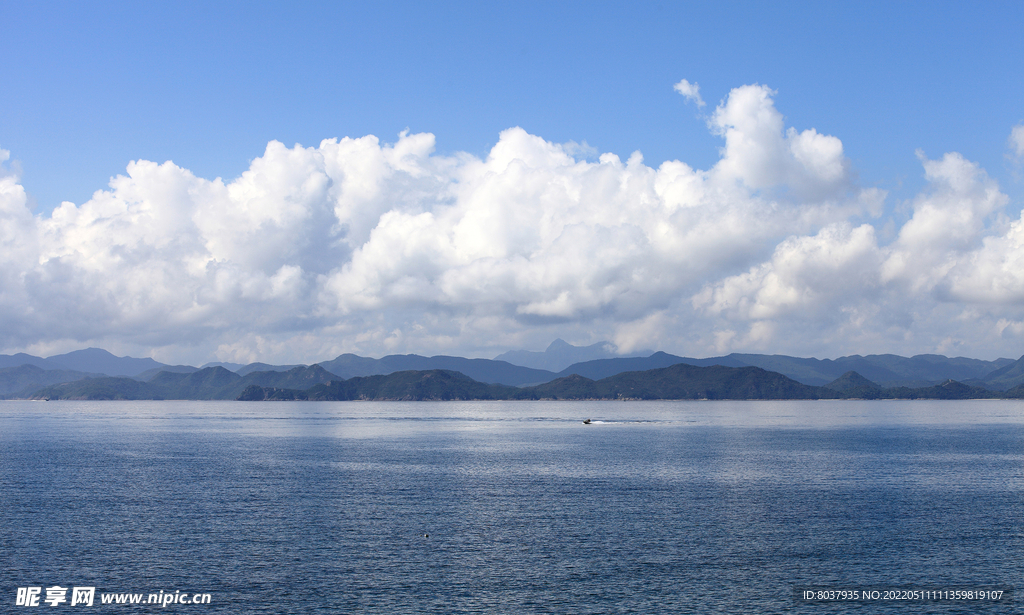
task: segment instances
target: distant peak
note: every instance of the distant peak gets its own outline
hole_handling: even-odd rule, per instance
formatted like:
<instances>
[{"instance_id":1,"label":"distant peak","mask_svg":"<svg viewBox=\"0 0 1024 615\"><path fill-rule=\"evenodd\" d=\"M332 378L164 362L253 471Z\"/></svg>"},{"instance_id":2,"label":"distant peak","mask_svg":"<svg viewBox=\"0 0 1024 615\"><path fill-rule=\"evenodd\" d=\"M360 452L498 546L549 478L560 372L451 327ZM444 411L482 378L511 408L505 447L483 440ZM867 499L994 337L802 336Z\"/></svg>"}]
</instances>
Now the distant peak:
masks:
<instances>
[{"instance_id":1,"label":"distant peak","mask_svg":"<svg viewBox=\"0 0 1024 615\"><path fill-rule=\"evenodd\" d=\"M549 345L545 352L549 352L572 348L574 347L560 338L557 338Z\"/></svg>"},{"instance_id":2,"label":"distant peak","mask_svg":"<svg viewBox=\"0 0 1024 615\"><path fill-rule=\"evenodd\" d=\"M865 387L871 389L881 389L880 385L864 377L856 371L850 370L841 375L841 376L823 387L839 391L855 389L861 387Z\"/></svg>"},{"instance_id":3,"label":"distant peak","mask_svg":"<svg viewBox=\"0 0 1024 615\"><path fill-rule=\"evenodd\" d=\"M122 357L117 357L105 349L90 347L89 348L73 351L59 355L55 355L49 358L62 357L109 357L120 358Z\"/></svg>"}]
</instances>

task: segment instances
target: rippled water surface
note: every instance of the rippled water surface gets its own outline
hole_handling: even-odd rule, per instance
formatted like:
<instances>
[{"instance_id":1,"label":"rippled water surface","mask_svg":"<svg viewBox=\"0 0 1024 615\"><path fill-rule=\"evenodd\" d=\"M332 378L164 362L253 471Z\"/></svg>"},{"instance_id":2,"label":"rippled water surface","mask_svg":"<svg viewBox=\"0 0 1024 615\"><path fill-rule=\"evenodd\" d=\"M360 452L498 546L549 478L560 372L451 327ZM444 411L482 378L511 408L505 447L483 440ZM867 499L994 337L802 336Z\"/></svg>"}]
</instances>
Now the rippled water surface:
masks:
<instances>
[{"instance_id":1,"label":"rippled water surface","mask_svg":"<svg viewBox=\"0 0 1024 615\"><path fill-rule=\"evenodd\" d=\"M14 608L17 587L96 586L94 607L40 606L36 612L158 612L151 607L100 606L99 592L206 592L212 596L208 605L170 605L159 612L304 613L653 613L680 612L762 613L1016 613L1024 595L1012 603L805 603L793 597L797 587L947 587L1020 585L1024 566L1024 404L1013 401L927 402L460 402L454 403L0 402L0 604Z\"/></svg>"}]
</instances>

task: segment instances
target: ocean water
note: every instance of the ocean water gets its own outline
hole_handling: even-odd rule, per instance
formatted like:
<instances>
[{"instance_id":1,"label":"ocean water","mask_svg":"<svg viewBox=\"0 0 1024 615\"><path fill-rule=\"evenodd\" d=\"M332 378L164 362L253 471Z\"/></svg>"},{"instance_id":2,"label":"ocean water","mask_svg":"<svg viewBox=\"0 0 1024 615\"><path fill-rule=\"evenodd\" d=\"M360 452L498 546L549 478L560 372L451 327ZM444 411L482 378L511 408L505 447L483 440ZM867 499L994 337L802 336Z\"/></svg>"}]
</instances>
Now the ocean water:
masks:
<instances>
[{"instance_id":1,"label":"ocean water","mask_svg":"<svg viewBox=\"0 0 1024 615\"><path fill-rule=\"evenodd\" d=\"M1024 403L1015 401L803 402L456 402L452 403L0 402L0 612L362 613L1018 613L1024 598L1013 592L1024 575ZM1002 589L1002 599L805 601L798 592L808 588L934 590ZM101 595L142 595L210 595L208 604L101 604ZM95 587L94 606L44 603L49 587ZM40 587L39 607L18 606L18 590Z\"/></svg>"}]
</instances>

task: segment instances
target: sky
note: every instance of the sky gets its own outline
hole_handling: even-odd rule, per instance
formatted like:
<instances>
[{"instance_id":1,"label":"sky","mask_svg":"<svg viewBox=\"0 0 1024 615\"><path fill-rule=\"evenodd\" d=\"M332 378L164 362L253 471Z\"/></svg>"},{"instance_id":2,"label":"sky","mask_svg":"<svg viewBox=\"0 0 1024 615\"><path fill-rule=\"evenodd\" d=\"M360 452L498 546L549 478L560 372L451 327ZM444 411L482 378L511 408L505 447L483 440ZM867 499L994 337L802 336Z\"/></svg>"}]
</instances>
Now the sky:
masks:
<instances>
[{"instance_id":1,"label":"sky","mask_svg":"<svg viewBox=\"0 0 1024 615\"><path fill-rule=\"evenodd\" d=\"M0 353L54 354L90 346L171 363L239 362L310 363L352 352L366 356L407 353L492 357L509 349L541 350L557 337L578 345L610 340L623 352L649 348L696 357L748 351L829 358L853 354L941 354L989 359L1024 355L1024 36L1022 3L641 2L431 3L68 3L0 1Z\"/></svg>"}]
</instances>

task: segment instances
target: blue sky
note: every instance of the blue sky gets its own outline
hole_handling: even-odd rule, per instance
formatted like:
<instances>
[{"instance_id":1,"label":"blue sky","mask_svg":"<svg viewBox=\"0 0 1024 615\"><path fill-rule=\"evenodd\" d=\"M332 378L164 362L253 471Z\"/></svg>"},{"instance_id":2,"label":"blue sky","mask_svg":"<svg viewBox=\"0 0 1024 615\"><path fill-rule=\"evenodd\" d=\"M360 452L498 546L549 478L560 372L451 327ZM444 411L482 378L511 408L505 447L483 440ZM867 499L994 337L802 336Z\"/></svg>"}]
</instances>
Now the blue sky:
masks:
<instances>
[{"instance_id":1,"label":"blue sky","mask_svg":"<svg viewBox=\"0 0 1024 615\"><path fill-rule=\"evenodd\" d=\"M0 145L22 164L24 185L44 212L65 200L81 204L133 159L172 160L203 177L236 177L270 140L314 146L325 138L372 134L391 142L402 129L436 134L439 152L465 151L484 156L504 128L518 126L554 142L578 141L624 157L639 149L651 165L676 158L703 169L714 164L721 143L670 86L683 78L700 84L704 98L713 104L741 84L763 83L778 91L777 103L790 123L840 137L863 182L905 195L923 183L915 149L932 156L957 150L1003 181L1008 175L1003 157L1009 127L1024 119L1024 80L1017 78L1024 55L1024 8L1019 2L972 4L947 2L895 3L559 3L306 3L46 3L4 2L1 77L8 93L0 110Z\"/></svg>"},{"instance_id":2,"label":"blue sky","mask_svg":"<svg viewBox=\"0 0 1024 615\"><path fill-rule=\"evenodd\" d=\"M61 352L90 344L167 361L254 360L311 362L346 350L375 356L399 351L492 356L510 348L541 349L556 336L581 344L609 338L622 348L653 347L701 357L734 350L826 356L879 352L1019 356L1024 325L1013 232L1022 204L1022 157L1010 133L1024 121L1024 4L923 3L441 3L30 3L1 1L0 148L7 153L9 235L40 236L7 245L13 276L0 281L14 332L0 340L0 351ZM390 170L360 175L377 193L351 192L366 153L340 152L333 172L320 141L369 136ZM485 183L502 169L477 165L507 155L537 171L518 201L493 206L508 194ZM599 250L614 238L630 248L589 270L560 271L562 241ZM578 198L609 184L607 153L621 161L621 182L639 181L625 162L640 150L648 192ZM816 251L854 255L834 266L864 283L830 291L801 263L822 260ZM703 183L690 196L669 197L661 190L672 175L661 163L679 160ZM666 210L629 230L630 211L660 198ZM66 279L129 280L98 292L68 284ZM671 213L672 200L704 204L700 219ZM703 108L672 89L683 79L698 85ZM664 228L704 225L694 238L665 239ZM793 155L786 163L758 158L745 144ZM485 270L490 281L507 274L506 292L471 279ZM744 124L748 113L759 114L775 137ZM282 206L302 188L302 214ZM400 148L417 153L412 167L391 155ZM251 230L245 238L223 235L232 223ZM944 223L971 230L962 236L941 235ZM281 288L304 297L298 304L280 302ZM536 236L506 230L537 221ZM267 179L257 189L242 181L244 172ZM397 248L410 250L406 265L392 263ZM127 168L132 161L174 164L166 167ZM310 186L321 178L331 186L319 197ZM823 137L799 152L796 138ZM445 247L428 246L424 237L447 238ZM226 290L219 276L232 276L239 287ZM738 221L720 236L714 233L732 216ZM541 154L533 138L559 150ZM393 233L392 253L377 245ZM263 201L238 199L262 189ZM50 218L63 200L74 206ZM408 137L433 135L429 144Z\"/></svg>"}]
</instances>

